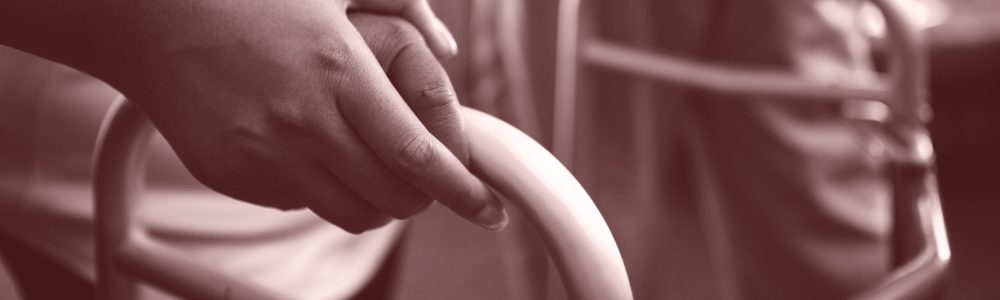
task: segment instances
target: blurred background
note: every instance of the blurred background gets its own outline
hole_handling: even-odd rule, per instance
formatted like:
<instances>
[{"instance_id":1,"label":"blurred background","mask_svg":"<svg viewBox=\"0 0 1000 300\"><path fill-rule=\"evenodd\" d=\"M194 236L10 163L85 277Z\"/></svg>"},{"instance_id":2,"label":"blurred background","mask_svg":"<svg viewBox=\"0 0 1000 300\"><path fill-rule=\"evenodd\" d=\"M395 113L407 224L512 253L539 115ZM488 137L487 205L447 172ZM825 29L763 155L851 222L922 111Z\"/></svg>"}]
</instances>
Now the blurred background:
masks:
<instances>
[{"instance_id":1,"label":"blurred background","mask_svg":"<svg viewBox=\"0 0 1000 300\"><path fill-rule=\"evenodd\" d=\"M1000 119L995 115L1000 109L1000 0L947 0L940 24L927 29L930 52L930 89L934 114L930 127L936 149L944 211L953 250L953 272L944 299L997 299L1000 295L1000 237L995 231L1000 227L1000 191L997 187L1000 182L1000 138L996 132L1000 127ZM436 207L431 212L417 218L408 241L421 256L440 254L440 261L410 260L407 264L408 291L402 294L420 298L511 299L506 276L484 271L503 268L495 239L477 234L477 230L448 215L442 208ZM523 45L533 71L529 76L539 116L549 116L553 96L556 28L551 18L557 14L557 1L532 1L532 9L521 17L535 21L527 30L533 38ZM690 217L667 212L663 218L682 219L657 230L646 228L646 232L663 233L676 249L660 249L662 256L674 256L672 268L661 283L679 290L674 299L694 299L690 295L703 295L691 290L705 287L696 281L703 267L698 261L702 259L683 243L705 243L689 233L698 226L682 220ZM466 4L488 5L480 1L461 2L436 1L437 8L458 37L462 50L458 57L445 62L463 100L476 101L472 61L476 55L470 47L475 31L467 26L470 22L463 14ZM614 201L633 193L625 188L614 189L608 185L629 186L612 178L624 173L642 172L641 166L620 166L616 169L603 168L608 174L604 184L584 181L585 186L596 200ZM636 120L624 103L630 99L605 98L611 105L603 106L601 111L627 122ZM676 198L687 197L685 188L678 188L667 201L679 206L692 205ZM660 34L697 30L690 27L658 28ZM548 143L552 140L547 130L538 130L535 137ZM615 127L609 135L628 135L627 129ZM551 118L541 117L539 127L550 128ZM464 241L460 246L434 240L459 239ZM682 163L662 168L687 168ZM663 14L671 16L688 13L683 11ZM517 122L517 118L507 115L506 120ZM580 135L599 135L592 130ZM430 267L440 272L427 273ZM605 6L603 12L613 13ZM465 262L454 263L454 258Z\"/></svg>"},{"instance_id":2,"label":"blurred background","mask_svg":"<svg viewBox=\"0 0 1000 300\"><path fill-rule=\"evenodd\" d=\"M580 69L581 78L591 84L579 88L578 133L572 169L605 214L625 256L634 287L656 291L637 293L640 299L715 299L719 280L712 267L712 251L699 212L697 180L693 179L697 156L685 142L686 126L699 122L684 121L704 107L691 107L685 99L711 98L715 96L600 69ZM936 150L942 199L953 255L952 271L944 299L1000 299L1000 200L1000 122L1000 0L927 1L918 14L939 17L926 31L930 56L930 90L934 115L930 128ZM514 124L546 145L552 145L553 100L555 96L556 29L557 1L435 0L432 6L459 40L459 55L444 62L463 103L491 113ZM547 265L546 259L511 257L509 241L533 242L531 232L514 224L505 237L486 233L458 218L439 205L412 220L399 249L399 288L394 293L398 299L521 299L524 280L506 274L524 264ZM751 41L740 51L714 53L696 46L699 38L720 39L718 48L728 48L724 37L703 33L710 27L698 14L728 16L725 10L706 1L671 7L664 0L647 6L627 4L640 1L596 1L593 8L604 16L584 25L608 39L692 59L706 53L721 61L773 62L753 55L769 51ZM0 299L19 299L11 277L0 271ZM558 279L549 269L524 275L529 278L539 277L542 285L558 287ZM875 67L885 66L877 43L870 51ZM547 298L565 297L555 287L544 291ZM781 38L761 41L779 43Z\"/></svg>"}]
</instances>

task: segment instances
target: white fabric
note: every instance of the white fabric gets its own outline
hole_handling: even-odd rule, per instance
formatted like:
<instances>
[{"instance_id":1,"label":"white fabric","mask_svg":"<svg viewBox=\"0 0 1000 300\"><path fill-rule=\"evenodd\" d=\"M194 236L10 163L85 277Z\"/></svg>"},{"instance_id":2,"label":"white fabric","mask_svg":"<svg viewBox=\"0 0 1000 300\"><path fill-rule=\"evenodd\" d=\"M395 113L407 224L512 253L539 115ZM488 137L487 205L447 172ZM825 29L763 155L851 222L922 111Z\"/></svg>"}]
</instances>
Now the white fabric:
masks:
<instances>
[{"instance_id":1,"label":"white fabric","mask_svg":"<svg viewBox=\"0 0 1000 300\"><path fill-rule=\"evenodd\" d=\"M105 84L80 72L7 48L0 48L0 229L68 266L87 278L94 279L94 252L90 179L92 149L101 120L117 92ZM362 288L376 272L401 232L403 224L398 222L361 235L352 235L324 222L308 211L283 212L235 201L205 188L192 179L160 136L154 142L149 169L149 177L142 214L154 237L207 264L298 298L309 299L341 299L350 297ZM145 298L163 298L155 293Z\"/></svg>"}]
</instances>

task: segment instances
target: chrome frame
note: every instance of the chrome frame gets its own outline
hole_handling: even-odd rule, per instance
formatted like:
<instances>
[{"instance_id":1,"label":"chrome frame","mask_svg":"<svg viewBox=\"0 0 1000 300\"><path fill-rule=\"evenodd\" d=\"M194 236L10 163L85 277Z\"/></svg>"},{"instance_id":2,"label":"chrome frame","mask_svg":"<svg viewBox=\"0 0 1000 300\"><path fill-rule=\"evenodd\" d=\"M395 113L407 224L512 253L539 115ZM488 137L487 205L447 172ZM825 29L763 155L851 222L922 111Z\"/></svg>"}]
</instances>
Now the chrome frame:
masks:
<instances>
[{"instance_id":1,"label":"chrome frame","mask_svg":"<svg viewBox=\"0 0 1000 300\"><path fill-rule=\"evenodd\" d=\"M780 96L806 101L842 101L846 99L863 99L887 105L890 115L880 125L888 146L894 178L894 245L897 257L903 258L898 267L881 281L859 294L855 299L912 299L932 296L943 284L950 262L951 254L937 187L932 146L925 125L931 116L927 95L927 56L922 34L907 16L899 0L870 0L882 13L886 23L889 45L889 73L870 85L852 85L818 82L781 72L696 62L625 46L581 34L581 0L561 0L559 8L553 131L553 152L568 166L573 167L574 151L577 70L579 65L596 66L676 84L729 93ZM739 298L738 286L731 278L720 278L721 294L728 299ZM706 205L709 211L708 219L721 220L718 199L710 199ZM723 247L727 244L717 232L708 232L711 245ZM714 257L724 270L731 263L731 257ZM917 252L898 249L919 244ZM912 234L905 231L914 228L919 232ZM718 227L705 224L709 231Z\"/></svg>"}]
</instances>

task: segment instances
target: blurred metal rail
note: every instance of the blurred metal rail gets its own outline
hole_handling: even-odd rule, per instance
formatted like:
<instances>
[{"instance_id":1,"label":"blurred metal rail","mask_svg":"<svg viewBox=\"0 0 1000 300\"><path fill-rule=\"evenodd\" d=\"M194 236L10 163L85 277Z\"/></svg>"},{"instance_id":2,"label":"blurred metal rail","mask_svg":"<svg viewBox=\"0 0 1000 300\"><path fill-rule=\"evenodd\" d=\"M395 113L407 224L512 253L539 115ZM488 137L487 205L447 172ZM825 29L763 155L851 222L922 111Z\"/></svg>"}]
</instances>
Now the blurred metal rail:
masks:
<instances>
[{"instance_id":1,"label":"blurred metal rail","mask_svg":"<svg viewBox=\"0 0 1000 300\"><path fill-rule=\"evenodd\" d=\"M842 99L859 99L879 101L887 101L890 97L887 89L881 81L877 81L870 86L853 86L849 84L836 82L825 83L807 79L801 76L794 76L788 72L699 63L688 60L658 54L597 39L581 43L580 47L582 51L581 60L586 63L619 71L643 76L663 81L691 85L695 87L719 92L787 97L794 100L811 101L842 101Z\"/></svg>"},{"instance_id":2,"label":"blurred metal rail","mask_svg":"<svg viewBox=\"0 0 1000 300\"><path fill-rule=\"evenodd\" d=\"M557 32L553 140L552 150L571 170L574 163L578 66L597 66L666 82L726 93L778 96L801 101L837 101L865 99L885 103L890 115L881 120L881 132L888 145L893 176L894 254L900 261L897 268L884 279L858 295L856 299L918 299L933 298L942 286L950 263L951 255L937 188L933 149L926 125L931 116L927 88L928 65L922 33L908 16L900 0L871 0L884 16L888 36L889 72L868 86L857 86L836 82L819 82L774 70L702 63L604 41L581 29L584 5L581 0L561 0ZM710 247L727 248L724 226L707 225ZM720 281L720 293L727 299L739 299L738 283L724 274ZM736 249L711 249L719 271L732 268L732 258L725 253ZM709 211L708 219L722 221L719 199L708 197L705 204Z\"/></svg>"}]
</instances>

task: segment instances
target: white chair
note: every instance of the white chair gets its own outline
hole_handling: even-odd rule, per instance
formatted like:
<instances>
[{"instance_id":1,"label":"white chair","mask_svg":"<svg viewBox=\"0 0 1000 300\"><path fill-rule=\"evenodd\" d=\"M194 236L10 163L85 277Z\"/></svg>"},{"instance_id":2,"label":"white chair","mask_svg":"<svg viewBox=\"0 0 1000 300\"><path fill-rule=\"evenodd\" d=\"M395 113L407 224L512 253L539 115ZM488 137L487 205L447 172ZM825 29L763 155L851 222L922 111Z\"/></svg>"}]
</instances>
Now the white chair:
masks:
<instances>
[{"instance_id":1,"label":"white chair","mask_svg":"<svg viewBox=\"0 0 1000 300\"><path fill-rule=\"evenodd\" d=\"M525 215L537 229L562 276L568 295L574 299L631 299L631 292L623 261L608 227L593 202L572 176L551 154L520 131L493 117L467 108L465 113L470 142L472 170ZM141 182L146 144L153 133L153 126L138 109L121 98L106 119L102 128L96 153L95 195L98 254L98 298L103 299L136 299L136 281L144 281L171 293L190 299L284 299L285 295L208 268L149 238L135 215L141 194Z\"/></svg>"}]
</instances>

